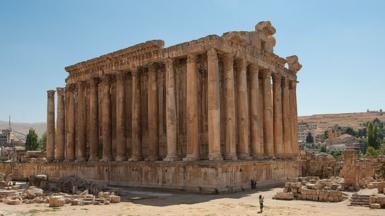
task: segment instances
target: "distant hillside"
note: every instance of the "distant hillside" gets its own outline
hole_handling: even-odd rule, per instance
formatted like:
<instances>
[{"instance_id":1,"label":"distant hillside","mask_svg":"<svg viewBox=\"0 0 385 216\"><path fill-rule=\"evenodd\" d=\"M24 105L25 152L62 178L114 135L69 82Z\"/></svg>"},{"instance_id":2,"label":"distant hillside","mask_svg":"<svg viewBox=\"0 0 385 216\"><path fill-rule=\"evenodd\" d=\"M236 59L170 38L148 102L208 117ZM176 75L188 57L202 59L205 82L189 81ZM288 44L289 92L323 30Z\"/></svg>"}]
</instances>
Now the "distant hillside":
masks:
<instances>
[{"instance_id":1,"label":"distant hillside","mask_svg":"<svg viewBox=\"0 0 385 216\"><path fill-rule=\"evenodd\" d=\"M46 124L45 122L35 123L28 123L16 122L12 122L12 127L14 131L20 132L24 134L27 134L29 129L32 128L34 128L39 136L46 131ZM8 121L0 121L0 130L8 128Z\"/></svg>"},{"instance_id":2,"label":"distant hillside","mask_svg":"<svg viewBox=\"0 0 385 216\"><path fill-rule=\"evenodd\" d=\"M377 118L385 122L385 113L375 112L363 112L359 113L350 113L328 114L319 114L308 116L299 116L298 119L299 122L303 121L304 122L317 122L317 132L324 132L327 128L332 127L337 124L340 126L351 127L354 129L363 128L362 124Z\"/></svg>"}]
</instances>

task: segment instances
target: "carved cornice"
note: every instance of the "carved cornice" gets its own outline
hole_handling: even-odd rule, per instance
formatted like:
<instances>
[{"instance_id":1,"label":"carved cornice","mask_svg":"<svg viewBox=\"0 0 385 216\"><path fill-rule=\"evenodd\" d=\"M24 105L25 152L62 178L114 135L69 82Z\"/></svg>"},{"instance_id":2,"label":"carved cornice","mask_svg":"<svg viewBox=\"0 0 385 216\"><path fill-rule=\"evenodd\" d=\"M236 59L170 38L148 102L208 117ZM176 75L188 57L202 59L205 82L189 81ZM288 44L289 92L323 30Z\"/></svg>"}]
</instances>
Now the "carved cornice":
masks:
<instances>
[{"instance_id":1,"label":"carved cornice","mask_svg":"<svg viewBox=\"0 0 385 216\"><path fill-rule=\"evenodd\" d=\"M298 70L298 64L294 63L288 64L289 68L284 66L294 59L290 58L285 59L271 52L261 52L260 47L255 46L253 40L258 40L258 34L263 34L265 38L271 36L275 33L275 29L270 22L265 22L256 26L256 31L231 32L223 34L223 36L211 35L195 40L164 48L164 42L161 40L155 40L149 41L95 58L72 65L65 68L69 75L65 82L68 84L77 82L81 80L85 81L97 77L101 77L106 74L113 74L117 71L123 70L128 71L134 70L138 67L148 66L149 64L162 62L164 64L168 59L179 58L185 58L190 54L198 55L206 52L211 49L215 49L217 54L231 53L235 56L244 56L248 63L256 64L260 69L267 69L274 73L278 73L289 76L292 80L296 80L296 73Z\"/></svg>"}]
</instances>

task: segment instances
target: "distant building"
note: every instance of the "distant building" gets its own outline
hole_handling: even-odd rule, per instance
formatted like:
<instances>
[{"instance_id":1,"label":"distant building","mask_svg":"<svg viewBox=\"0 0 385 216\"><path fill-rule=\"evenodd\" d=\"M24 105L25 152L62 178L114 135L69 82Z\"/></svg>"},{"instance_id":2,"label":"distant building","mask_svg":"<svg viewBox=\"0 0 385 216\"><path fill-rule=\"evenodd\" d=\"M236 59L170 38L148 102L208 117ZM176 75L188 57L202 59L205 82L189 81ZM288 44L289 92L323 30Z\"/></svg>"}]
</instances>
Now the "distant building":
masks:
<instances>
[{"instance_id":1,"label":"distant building","mask_svg":"<svg viewBox=\"0 0 385 216\"><path fill-rule=\"evenodd\" d=\"M315 122L305 122L301 121L303 122L298 122L297 127L298 144L302 146L304 146L306 143L306 138L309 133L312 135L314 140L315 140L316 135L315 132L317 128L317 123Z\"/></svg>"},{"instance_id":2,"label":"distant building","mask_svg":"<svg viewBox=\"0 0 385 216\"><path fill-rule=\"evenodd\" d=\"M363 146L358 138L348 134L343 134L339 136L335 138L334 138L332 142L329 141L327 147L329 150L333 150L333 149L342 151L347 150L355 150L357 151L362 150Z\"/></svg>"}]
</instances>

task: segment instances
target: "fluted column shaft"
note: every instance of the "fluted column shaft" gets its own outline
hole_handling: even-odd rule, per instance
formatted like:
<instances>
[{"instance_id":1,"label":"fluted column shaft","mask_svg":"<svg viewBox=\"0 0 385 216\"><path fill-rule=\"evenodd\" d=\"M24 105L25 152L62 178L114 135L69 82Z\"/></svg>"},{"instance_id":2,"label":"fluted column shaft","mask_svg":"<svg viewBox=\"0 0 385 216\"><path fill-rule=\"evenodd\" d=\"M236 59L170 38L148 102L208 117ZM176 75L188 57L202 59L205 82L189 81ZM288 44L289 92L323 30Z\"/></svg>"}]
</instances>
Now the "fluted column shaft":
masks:
<instances>
[{"instance_id":1,"label":"fluted column shaft","mask_svg":"<svg viewBox=\"0 0 385 216\"><path fill-rule=\"evenodd\" d=\"M186 89L187 91L186 96L187 122L186 120L187 126L187 152L185 160L190 161L199 159L199 145L198 116L198 90L197 85L198 79L197 62L197 56L193 54L187 56L187 73L186 71L187 83Z\"/></svg>"},{"instance_id":2,"label":"fluted column shaft","mask_svg":"<svg viewBox=\"0 0 385 216\"><path fill-rule=\"evenodd\" d=\"M290 115L290 111L289 92L289 82L287 77L285 77L282 81L282 97L283 105L282 103L283 111L282 109L283 121L283 139L284 147L285 157L291 156L293 152L292 153L291 140L291 131L290 120L291 122Z\"/></svg>"},{"instance_id":3,"label":"fluted column shaft","mask_svg":"<svg viewBox=\"0 0 385 216\"><path fill-rule=\"evenodd\" d=\"M120 71L118 71L116 77L116 139L117 143L116 150L116 161L122 161L127 160L127 154L126 145L125 124L125 86L124 87L125 81L125 76L124 72Z\"/></svg>"},{"instance_id":4,"label":"fluted column shaft","mask_svg":"<svg viewBox=\"0 0 385 216\"><path fill-rule=\"evenodd\" d=\"M66 144L66 149L65 160L67 161L71 161L75 160L75 107L74 94L75 88L73 84L69 85L67 85L66 90L66 95L67 93L66 100L68 110L66 110L66 120L67 120L65 125L66 127L66 140L65 138Z\"/></svg>"},{"instance_id":5,"label":"fluted column shaft","mask_svg":"<svg viewBox=\"0 0 385 216\"><path fill-rule=\"evenodd\" d=\"M53 90L48 90L47 93L47 127L46 131L47 136L46 151L47 160L51 162L54 158L55 146L55 91Z\"/></svg>"},{"instance_id":6,"label":"fluted column shaft","mask_svg":"<svg viewBox=\"0 0 385 216\"><path fill-rule=\"evenodd\" d=\"M274 137L273 118L273 100L272 96L271 77L271 73L267 70L264 75L264 136L264 143L265 155L268 157L274 157Z\"/></svg>"},{"instance_id":7,"label":"fluted column shaft","mask_svg":"<svg viewBox=\"0 0 385 216\"><path fill-rule=\"evenodd\" d=\"M147 159L151 161L155 161L159 159L159 155L158 122L158 106L157 77L156 72L157 72L155 64L151 64L148 69L148 96L147 101L148 99L148 115L149 149L149 155Z\"/></svg>"},{"instance_id":8,"label":"fluted column shaft","mask_svg":"<svg viewBox=\"0 0 385 216\"><path fill-rule=\"evenodd\" d=\"M76 115L77 113L76 124L76 134L77 138L76 147L76 161L80 162L85 160L86 138L86 114L85 93L85 86L83 82L78 82L77 87L77 108Z\"/></svg>"},{"instance_id":9,"label":"fluted column shaft","mask_svg":"<svg viewBox=\"0 0 385 216\"><path fill-rule=\"evenodd\" d=\"M175 87L175 74L173 66L173 59L167 59L165 63L166 71L166 121L167 151L167 155L164 161L173 161L178 159L177 153L176 121L177 116L176 115L176 110Z\"/></svg>"},{"instance_id":10,"label":"fluted column shaft","mask_svg":"<svg viewBox=\"0 0 385 216\"><path fill-rule=\"evenodd\" d=\"M131 128L132 126L131 135L132 148L131 156L129 160L132 161L138 161L143 159L142 156L141 132L140 115L141 117L140 110L141 106L140 105L140 81L139 72L137 68L131 72L132 76L132 103L131 101L132 109L132 122Z\"/></svg>"},{"instance_id":11,"label":"fluted column shaft","mask_svg":"<svg viewBox=\"0 0 385 216\"><path fill-rule=\"evenodd\" d=\"M236 121L235 110L235 98L234 67L234 59L233 54L226 53L224 56L224 86L225 102L226 106L225 107L225 136L226 136L225 141L225 154L224 156L226 160L237 160L236 138L235 133L236 133L235 128Z\"/></svg>"},{"instance_id":12,"label":"fluted column shaft","mask_svg":"<svg viewBox=\"0 0 385 216\"><path fill-rule=\"evenodd\" d=\"M282 87L281 89L282 82L281 75L276 73L273 77L273 106L274 116L273 114L274 122L274 140L275 152L277 157L282 157L284 156L283 135L282 112Z\"/></svg>"},{"instance_id":13,"label":"fluted column shaft","mask_svg":"<svg viewBox=\"0 0 385 216\"><path fill-rule=\"evenodd\" d=\"M257 65L253 64L251 64L249 68L250 69L249 73L250 77L250 122L251 140L251 154L253 158L258 159L262 158L263 156L263 143L261 140L260 134L262 129L260 126L261 117L258 110L259 106L259 96L260 92L259 87L259 73Z\"/></svg>"},{"instance_id":14,"label":"fluted column shaft","mask_svg":"<svg viewBox=\"0 0 385 216\"><path fill-rule=\"evenodd\" d=\"M296 90L296 80L291 80L290 83L289 98L290 96L290 105L291 113L290 111L291 121L291 143L292 149L294 156L298 155L299 153L299 148L297 140L297 109Z\"/></svg>"},{"instance_id":15,"label":"fluted column shaft","mask_svg":"<svg viewBox=\"0 0 385 216\"><path fill-rule=\"evenodd\" d=\"M57 118L56 125L57 123L55 146L55 159L56 161L60 161L64 160L64 156L65 136L65 99L64 101L65 93L64 88L57 88Z\"/></svg>"},{"instance_id":16,"label":"fluted column shaft","mask_svg":"<svg viewBox=\"0 0 385 216\"><path fill-rule=\"evenodd\" d=\"M101 105L102 131L103 153L102 161L106 162L112 160L112 130L111 125L112 127L111 116L111 106L110 81L110 77L107 75L103 77L101 85L102 85L101 100Z\"/></svg>"},{"instance_id":17,"label":"fluted column shaft","mask_svg":"<svg viewBox=\"0 0 385 216\"><path fill-rule=\"evenodd\" d=\"M249 112L248 96L247 87L247 61L243 58L238 60L237 69L238 74L237 77L237 81L238 113L238 132L239 154L239 159L250 159L249 142L249 131L250 131Z\"/></svg>"},{"instance_id":18,"label":"fluted column shaft","mask_svg":"<svg viewBox=\"0 0 385 216\"><path fill-rule=\"evenodd\" d=\"M208 138L209 160L222 160L220 148L220 103L219 80L219 73L218 56L216 51L213 47L207 51L208 77Z\"/></svg>"},{"instance_id":19,"label":"fluted column shaft","mask_svg":"<svg viewBox=\"0 0 385 216\"><path fill-rule=\"evenodd\" d=\"M98 124L98 114L99 110L98 105L98 84L96 79L92 78L89 83L90 88L89 107L89 117L90 115L89 122L89 134L88 132L89 138L89 148L90 150L89 161L96 161L98 158L99 135Z\"/></svg>"}]
</instances>

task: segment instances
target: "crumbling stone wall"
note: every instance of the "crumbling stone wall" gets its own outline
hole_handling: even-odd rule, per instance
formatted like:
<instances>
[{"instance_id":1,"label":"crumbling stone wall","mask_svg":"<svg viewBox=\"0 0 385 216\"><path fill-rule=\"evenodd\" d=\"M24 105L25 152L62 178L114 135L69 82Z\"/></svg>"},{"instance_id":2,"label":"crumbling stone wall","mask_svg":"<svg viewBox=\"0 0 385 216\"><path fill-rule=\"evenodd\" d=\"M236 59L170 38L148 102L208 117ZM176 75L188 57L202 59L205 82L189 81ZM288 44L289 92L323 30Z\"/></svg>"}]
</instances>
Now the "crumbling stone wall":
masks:
<instances>
[{"instance_id":1,"label":"crumbling stone wall","mask_svg":"<svg viewBox=\"0 0 385 216\"><path fill-rule=\"evenodd\" d=\"M317 176L320 178L328 178L332 176L338 176L341 168L341 163L334 158L333 156L326 154L320 153L322 154L318 154L310 152L304 152L301 154L302 176Z\"/></svg>"}]
</instances>

